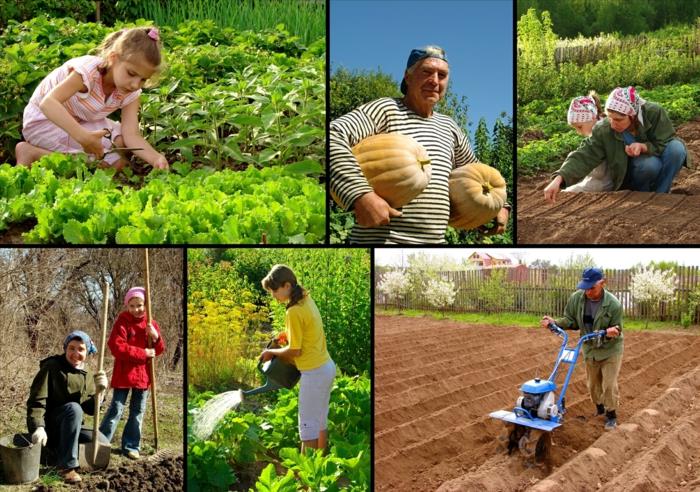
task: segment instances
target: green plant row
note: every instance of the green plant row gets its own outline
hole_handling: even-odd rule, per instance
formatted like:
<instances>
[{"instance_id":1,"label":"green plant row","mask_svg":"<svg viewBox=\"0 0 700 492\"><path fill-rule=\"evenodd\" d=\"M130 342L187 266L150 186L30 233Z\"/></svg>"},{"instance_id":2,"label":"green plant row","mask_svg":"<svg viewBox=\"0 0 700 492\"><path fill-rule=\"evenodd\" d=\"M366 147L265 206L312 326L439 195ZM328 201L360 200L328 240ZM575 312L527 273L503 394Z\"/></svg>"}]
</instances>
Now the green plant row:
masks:
<instances>
[{"instance_id":1,"label":"green plant row","mask_svg":"<svg viewBox=\"0 0 700 492\"><path fill-rule=\"evenodd\" d=\"M140 18L152 19L160 25L178 25L187 20L212 20L219 26L229 27L238 29L267 30L273 28L281 23L291 32L305 43L311 43L325 36L325 2L321 0L223 0L121 0L118 5L133 19Z\"/></svg>"},{"instance_id":2,"label":"green plant row","mask_svg":"<svg viewBox=\"0 0 700 492\"><path fill-rule=\"evenodd\" d=\"M370 443L371 425L370 380L367 376L357 377L337 376L333 387L329 409L329 433L330 449L327 455L309 450L305 455L298 451L297 411L298 389L278 391L275 405L266 406L260 413L246 412L246 400L239 409L228 414L207 440L202 441L188 435L188 491L224 491L238 481L237 472L251 469L254 463L262 464L269 463L261 472L255 484L255 491L343 490L360 492L370 490ZM188 429L197 411L213 394L209 392L191 397L188 407ZM276 469L284 470L279 475Z\"/></svg>"},{"instance_id":3,"label":"green plant row","mask_svg":"<svg viewBox=\"0 0 700 492\"><path fill-rule=\"evenodd\" d=\"M549 13L545 11L540 18L532 8L518 20L518 31L517 96L519 105L538 99L549 99L567 94L580 95L592 87L604 94L617 86L632 86L655 87L661 85L684 83L696 80L700 62L695 51L695 41L689 42L687 33L680 35L670 29L666 35L649 35L645 41L633 47L609 50L602 59L582 64L571 62L555 64L555 52L558 39L553 32Z\"/></svg>"},{"instance_id":4,"label":"green plant row","mask_svg":"<svg viewBox=\"0 0 700 492\"><path fill-rule=\"evenodd\" d=\"M243 172L222 171L216 172L206 168L189 172L186 166L179 168L184 175L153 171L139 190L121 186L113 179L113 171L97 169L92 175L83 158L52 154L43 158L30 169L22 166L14 167L7 164L0 166L0 231L10 224L36 218L37 224L23 236L28 243L47 243L100 244L109 243L138 244L173 244L260 243L264 237L269 243L320 243L325 235L325 189L314 179L296 175L287 168L276 167L259 170L252 167Z\"/></svg>"},{"instance_id":5,"label":"green plant row","mask_svg":"<svg viewBox=\"0 0 700 492\"><path fill-rule=\"evenodd\" d=\"M202 162L219 167L243 168L249 165L292 164L303 162L310 174L322 175L324 167L325 84L325 42L320 40L308 47L302 46L282 28L265 32L238 31L219 27L211 21L190 21L175 28L163 27L165 67L157 88L145 90L142 96L142 130L148 140L171 161ZM21 24L12 23L0 39L0 162L10 160L20 136L22 113L35 87L45 75L70 58L88 54L112 29L96 24L78 23L70 19L36 18ZM150 25L150 21L116 26Z\"/></svg>"}]
</instances>

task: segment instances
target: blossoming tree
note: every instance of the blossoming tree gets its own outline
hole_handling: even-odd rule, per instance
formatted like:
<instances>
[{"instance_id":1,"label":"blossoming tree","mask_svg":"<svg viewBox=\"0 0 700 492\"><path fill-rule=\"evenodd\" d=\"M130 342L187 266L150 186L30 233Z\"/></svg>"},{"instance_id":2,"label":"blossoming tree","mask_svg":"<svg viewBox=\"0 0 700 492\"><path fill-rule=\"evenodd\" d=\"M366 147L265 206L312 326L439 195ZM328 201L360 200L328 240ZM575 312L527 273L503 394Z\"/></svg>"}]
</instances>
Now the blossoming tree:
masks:
<instances>
[{"instance_id":1,"label":"blossoming tree","mask_svg":"<svg viewBox=\"0 0 700 492\"><path fill-rule=\"evenodd\" d=\"M634 301L638 303L642 306L642 314L646 319L646 323L645 328L648 327L648 323L651 316L657 311L660 302L672 300L675 292L676 274L670 271L658 270L653 267L646 268L642 267L640 270L633 274L631 282L631 290Z\"/></svg>"}]
</instances>

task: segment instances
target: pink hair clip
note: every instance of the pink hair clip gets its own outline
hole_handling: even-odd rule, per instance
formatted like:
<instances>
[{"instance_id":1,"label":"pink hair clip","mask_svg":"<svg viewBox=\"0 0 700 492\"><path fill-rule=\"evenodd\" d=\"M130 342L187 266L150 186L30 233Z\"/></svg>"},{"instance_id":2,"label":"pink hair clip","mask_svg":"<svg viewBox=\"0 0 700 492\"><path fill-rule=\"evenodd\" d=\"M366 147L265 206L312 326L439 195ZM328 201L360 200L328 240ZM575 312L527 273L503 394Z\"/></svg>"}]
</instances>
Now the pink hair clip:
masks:
<instances>
[{"instance_id":1,"label":"pink hair clip","mask_svg":"<svg viewBox=\"0 0 700 492\"><path fill-rule=\"evenodd\" d=\"M159 42L159 33L158 29L154 28L152 28L148 31L147 35L153 40L157 42L158 40Z\"/></svg>"}]
</instances>

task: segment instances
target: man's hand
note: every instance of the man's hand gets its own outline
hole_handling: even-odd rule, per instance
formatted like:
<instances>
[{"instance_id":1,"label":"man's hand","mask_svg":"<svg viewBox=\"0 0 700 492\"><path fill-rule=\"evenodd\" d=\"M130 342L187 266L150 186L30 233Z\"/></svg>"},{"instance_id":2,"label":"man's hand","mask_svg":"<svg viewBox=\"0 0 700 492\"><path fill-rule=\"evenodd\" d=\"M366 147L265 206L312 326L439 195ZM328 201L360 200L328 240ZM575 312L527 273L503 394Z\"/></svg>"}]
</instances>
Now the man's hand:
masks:
<instances>
[{"instance_id":1,"label":"man's hand","mask_svg":"<svg viewBox=\"0 0 700 492\"><path fill-rule=\"evenodd\" d=\"M377 227L389 224L391 218L402 216L401 212L393 208L382 198L374 192L370 192L363 195L354 202L354 211L357 223L364 227Z\"/></svg>"},{"instance_id":2,"label":"man's hand","mask_svg":"<svg viewBox=\"0 0 700 492\"><path fill-rule=\"evenodd\" d=\"M94 376L94 380L97 391L100 392L104 391L108 387L108 382L105 371L102 370L97 372Z\"/></svg>"},{"instance_id":3,"label":"man's hand","mask_svg":"<svg viewBox=\"0 0 700 492\"><path fill-rule=\"evenodd\" d=\"M557 175L544 190L544 197L547 202L554 204L556 199L556 197L560 190L563 179L561 176Z\"/></svg>"},{"instance_id":4,"label":"man's hand","mask_svg":"<svg viewBox=\"0 0 700 492\"><path fill-rule=\"evenodd\" d=\"M606 329L606 337L611 338L616 338L620 333L619 327L618 326L614 326Z\"/></svg>"},{"instance_id":5,"label":"man's hand","mask_svg":"<svg viewBox=\"0 0 700 492\"><path fill-rule=\"evenodd\" d=\"M540 322L541 329L542 328L548 328L550 323L554 323L555 322L554 319L548 316L543 316Z\"/></svg>"},{"instance_id":6,"label":"man's hand","mask_svg":"<svg viewBox=\"0 0 700 492\"><path fill-rule=\"evenodd\" d=\"M497 215L493 220L496 223L491 227L480 226L479 229L481 232L488 236L502 234L506 232L507 225L509 217L509 210L504 207L499 211Z\"/></svg>"},{"instance_id":7,"label":"man's hand","mask_svg":"<svg viewBox=\"0 0 700 492\"><path fill-rule=\"evenodd\" d=\"M42 446L45 446L47 442L47 435L45 431L44 427L38 427L32 435L31 439L33 444L38 444Z\"/></svg>"}]
</instances>

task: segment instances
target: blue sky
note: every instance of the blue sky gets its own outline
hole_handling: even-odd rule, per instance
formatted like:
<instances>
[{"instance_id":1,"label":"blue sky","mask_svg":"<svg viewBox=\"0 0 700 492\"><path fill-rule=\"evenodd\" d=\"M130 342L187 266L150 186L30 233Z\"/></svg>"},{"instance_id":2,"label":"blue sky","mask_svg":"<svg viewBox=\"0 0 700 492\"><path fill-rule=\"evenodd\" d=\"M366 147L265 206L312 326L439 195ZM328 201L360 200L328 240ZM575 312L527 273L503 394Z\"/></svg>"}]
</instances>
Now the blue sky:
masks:
<instances>
[{"instance_id":1,"label":"blue sky","mask_svg":"<svg viewBox=\"0 0 700 492\"><path fill-rule=\"evenodd\" d=\"M453 92L467 97L468 115L471 122L470 133L474 132L480 118L484 116L490 131L501 112L513 114L513 5L511 0L454 0L450 1L408 0L330 0L330 58L332 71L341 66L350 69L380 70L393 76L398 82L402 79L407 58L411 49L429 44L436 44L445 48L450 66L451 87Z\"/></svg>"}]
</instances>

